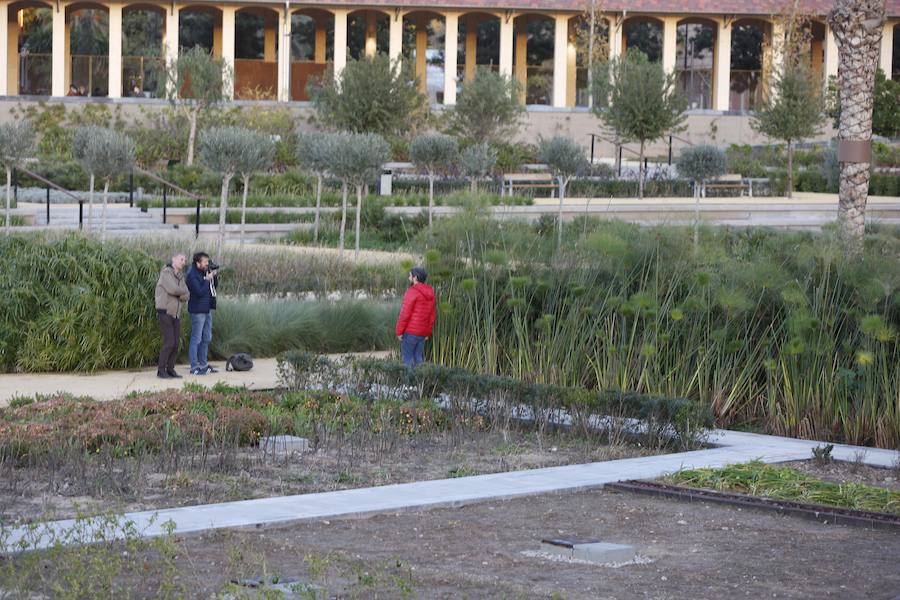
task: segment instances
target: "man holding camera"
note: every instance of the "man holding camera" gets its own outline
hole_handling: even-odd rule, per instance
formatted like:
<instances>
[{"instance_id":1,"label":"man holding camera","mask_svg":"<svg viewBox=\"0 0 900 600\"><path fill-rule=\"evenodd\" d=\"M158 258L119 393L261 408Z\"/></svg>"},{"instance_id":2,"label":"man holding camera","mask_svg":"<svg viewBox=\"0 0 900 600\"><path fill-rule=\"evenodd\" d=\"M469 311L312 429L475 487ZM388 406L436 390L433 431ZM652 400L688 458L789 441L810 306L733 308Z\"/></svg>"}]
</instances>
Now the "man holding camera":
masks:
<instances>
[{"instance_id":1,"label":"man holding camera","mask_svg":"<svg viewBox=\"0 0 900 600\"><path fill-rule=\"evenodd\" d=\"M203 375L219 372L208 364L208 348L212 338L212 314L216 307L216 289L218 269L218 265L210 261L209 255L203 252L198 252L193 255L192 266L186 277L186 281L190 294L188 309L191 319L191 333L188 351L192 375Z\"/></svg>"}]
</instances>

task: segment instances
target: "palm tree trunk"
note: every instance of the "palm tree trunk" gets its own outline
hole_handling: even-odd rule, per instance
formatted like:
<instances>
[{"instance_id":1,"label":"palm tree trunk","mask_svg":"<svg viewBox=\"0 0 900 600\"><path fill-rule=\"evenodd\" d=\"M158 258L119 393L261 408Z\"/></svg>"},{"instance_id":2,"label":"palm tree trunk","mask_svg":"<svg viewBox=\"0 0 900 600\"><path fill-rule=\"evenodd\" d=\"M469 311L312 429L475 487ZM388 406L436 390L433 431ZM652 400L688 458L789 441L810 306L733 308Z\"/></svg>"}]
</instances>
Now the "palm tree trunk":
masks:
<instances>
[{"instance_id":1,"label":"palm tree trunk","mask_svg":"<svg viewBox=\"0 0 900 600\"><path fill-rule=\"evenodd\" d=\"M339 257L343 257L345 238L346 219L347 215L348 193L348 186L346 182L343 182L342 187L342 213L339 237Z\"/></svg>"},{"instance_id":2,"label":"palm tree trunk","mask_svg":"<svg viewBox=\"0 0 900 600\"><path fill-rule=\"evenodd\" d=\"M224 245L226 222L228 203L228 194L231 176L224 176L221 192L219 220L219 228L216 254L220 255Z\"/></svg>"},{"instance_id":3,"label":"palm tree trunk","mask_svg":"<svg viewBox=\"0 0 900 600\"><path fill-rule=\"evenodd\" d=\"M240 246L243 247L245 235L246 211L249 184L250 180L250 175L245 175L243 179L243 190L241 210L240 242Z\"/></svg>"},{"instance_id":4,"label":"palm tree trunk","mask_svg":"<svg viewBox=\"0 0 900 600\"><path fill-rule=\"evenodd\" d=\"M6 172L6 200L5 223L5 231L8 236L10 234L11 222L11 191L12 187L11 178L12 180L11 172L11 168L7 167Z\"/></svg>"},{"instance_id":5,"label":"palm tree trunk","mask_svg":"<svg viewBox=\"0 0 900 600\"><path fill-rule=\"evenodd\" d=\"M186 166L192 166L194 161L194 151L196 135L198 115L198 109L190 110L189 123L190 124L189 131L188 146L187 151Z\"/></svg>"},{"instance_id":6,"label":"palm tree trunk","mask_svg":"<svg viewBox=\"0 0 900 600\"><path fill-rule=\"evenodd\" d=\"M316 207L314 225L314 243L318 243L318 238L320 221L321 199L322 194L323 178L320 172L317 176L316 203Z\"/></svg>"},{"instance_id":7,"label":"palm tree trunk","mask_svg":"<svg viewBox=\"0 0 900 600\"><path fill-rule=\"evenodd\" d=\"M640 146L639 159L639 174L638 197L639 199L643 199L644 195L644 180L645 176L644 167L644 163L645 141L641 140Z\"/></svg>"},{"instance_id":8,"label":"palm tree trunk","mask_svg":"<svg viewBox=\"0 0 900 600\"><path fill-rule=\"evenodd\" d=\"M361 223L361 208L363 200L363 187L357 184L357 201L355 227L355 249L354 260L358 261L360 249Z\"/></svg>"},{"instance_id":9,"label":"palm tree trunk","mask_svg":"<svg viewBox=\"0 0 900 600\"><path fill-rule=\"evenodd\" d=\"M101 239L105 239L106 225L107 217L108 195L110 179L105 177L104 184L101 217Z\"/></svg>"},{"instance_id":10,"label":"palm tree trunk","mask_svg":"<svg viewBox=\"0 0 900 600\"><path fill-rule=\"evenodd\" d=\"M879 60L881 40L885 18L885 0L835 0L834 7L828 18L829 24L834 33L839 57L838 73L840 106L839 133L839 144L843 141L871 142L875 75ZM862 250L865 231L865 214L870 178L870 162L847 162L840 162L839 205L839 216L840 228L847 252L852 254Z\"/></svg>"},{"instance_id":11,"label":"palm tree trunk","mask_svg":"<svg viewBox=\"0 0 900 600\"><path fill-rule=\"evenodd\" d=\"M94 198L95 178L93 172L90 176L90 181L88 209L88 232L92 231L93 219L93 202Z\"/></svg>"}]
</instances>

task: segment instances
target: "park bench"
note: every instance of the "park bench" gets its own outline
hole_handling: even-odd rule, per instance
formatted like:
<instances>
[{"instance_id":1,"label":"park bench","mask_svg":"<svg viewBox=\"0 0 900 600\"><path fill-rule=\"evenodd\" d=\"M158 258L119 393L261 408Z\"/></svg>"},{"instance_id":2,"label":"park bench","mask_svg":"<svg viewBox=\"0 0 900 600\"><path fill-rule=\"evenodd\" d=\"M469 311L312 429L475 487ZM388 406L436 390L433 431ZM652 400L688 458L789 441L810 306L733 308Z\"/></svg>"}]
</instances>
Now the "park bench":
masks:
<instances>
[{"instance_id":1,"label":"park bench","mask_svg":"<svg viewBox=\"0 0 900 600\"><path fill-rule=\"evenodd\" d=\"M506 195L513 196L516 189L548 189L552 191L556 190L557 186L552 175L548 173L510 173L503 176L501 188L501 195Z\"/></svg>"},{"instance_id":2,"label":"park bench","mask_svg":"<svg viewBox=\"0 0 900 600\"><path fill-rule=\"evenodd\" d=\"M717 179L706 184L705 187L707 192L711 190L735 190L739 191L739 196L743 196L745 191L752 197L752 184L745 181L740 174L725 174Z\"/></svg>"}]
</instances>

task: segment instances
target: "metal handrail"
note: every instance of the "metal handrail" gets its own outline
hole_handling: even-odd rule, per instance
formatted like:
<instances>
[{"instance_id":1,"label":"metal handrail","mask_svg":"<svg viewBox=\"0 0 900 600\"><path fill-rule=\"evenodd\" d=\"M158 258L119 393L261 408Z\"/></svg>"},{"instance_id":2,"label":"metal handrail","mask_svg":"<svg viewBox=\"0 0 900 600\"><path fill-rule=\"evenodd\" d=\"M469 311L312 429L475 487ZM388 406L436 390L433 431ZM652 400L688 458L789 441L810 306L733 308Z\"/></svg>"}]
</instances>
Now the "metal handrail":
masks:
<instances>
[{"instance_id":1,"label":"metal handrail","mask_svg":"<svg viewBox=\"0 0 900 600\"><path fill-rule=\"evenodd\" d=\"M37 180L54 189L72 198L77 202L83 202L83 199L55 183L23 167L19 166L17 170L21 171L30 177Z\"/></svg>"},{"instance_id":2,"label":"metal handrail","mask_svg":"<svg viewBox=\"0 0 900 600\"><path fill-rule=\"evenodd\" d=\"M165 186L166 186L194 200L202 200L203 197L188 191L173 183L166 180L151 172L145 170L135 165L134 170Z\"/></svg>"}]
</instances>

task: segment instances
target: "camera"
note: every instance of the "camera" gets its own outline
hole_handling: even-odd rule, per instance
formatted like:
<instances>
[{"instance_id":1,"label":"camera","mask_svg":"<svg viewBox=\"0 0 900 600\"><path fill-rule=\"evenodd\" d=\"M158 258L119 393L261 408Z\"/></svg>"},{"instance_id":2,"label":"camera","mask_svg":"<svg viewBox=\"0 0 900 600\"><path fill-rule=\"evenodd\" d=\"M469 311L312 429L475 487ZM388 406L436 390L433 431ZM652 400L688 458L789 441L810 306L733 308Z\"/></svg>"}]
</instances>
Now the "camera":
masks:
<instances>
[{"instance_id":1,"label":"camera","mask_svg":"<svg viewBox=\"0 0 900 600\"><path fill-rule=\"evenodd\" d=\"M219 265L211 260L210 260L208 264L208 271L218 271L220 267L220 265Z\"/></svg>"}]
</instances>

